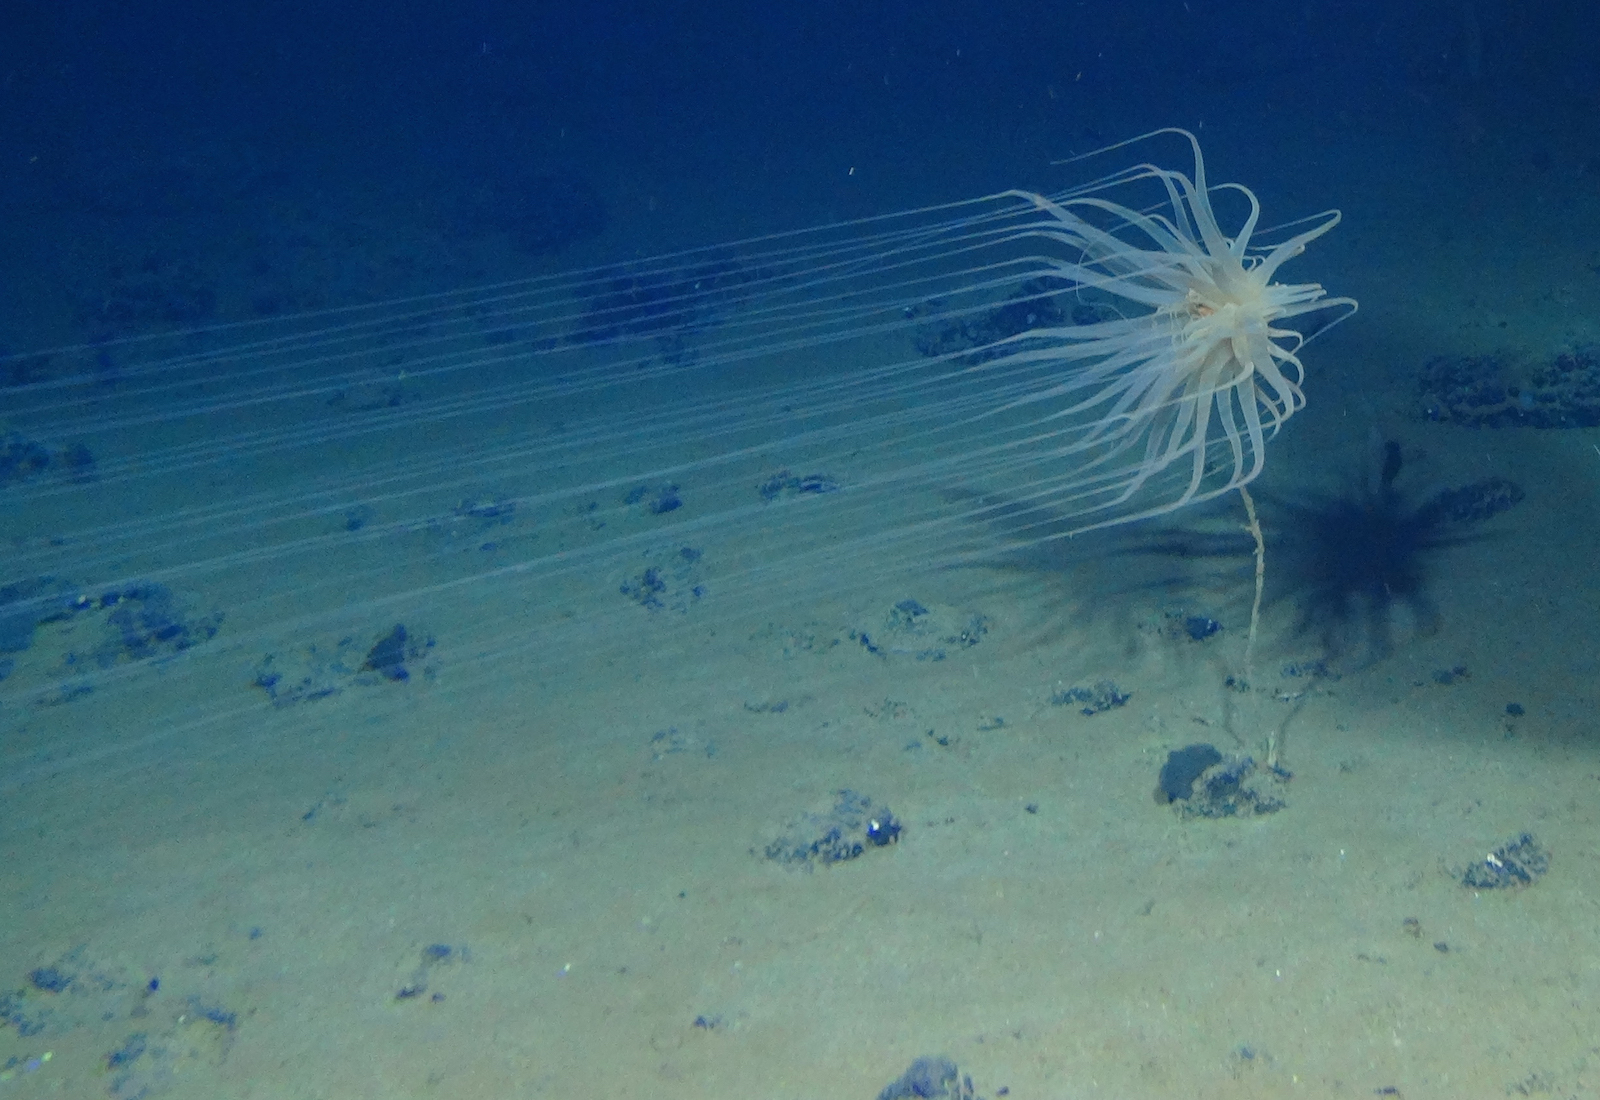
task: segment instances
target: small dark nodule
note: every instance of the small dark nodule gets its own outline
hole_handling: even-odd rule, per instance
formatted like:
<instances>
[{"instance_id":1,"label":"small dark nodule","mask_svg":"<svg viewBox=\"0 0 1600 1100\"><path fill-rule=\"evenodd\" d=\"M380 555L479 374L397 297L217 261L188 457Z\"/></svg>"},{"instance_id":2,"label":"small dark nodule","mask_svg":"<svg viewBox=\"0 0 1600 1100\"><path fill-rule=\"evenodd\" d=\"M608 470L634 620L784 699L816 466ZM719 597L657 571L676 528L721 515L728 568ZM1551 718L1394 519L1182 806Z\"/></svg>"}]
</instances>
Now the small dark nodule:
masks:
<instances>
[{"instance_id":1,"label":"small dark nodule","mask_svg":"<svg viewBox=\"0 0 1600 1100\"><path fill-rule=\"evenodd\" d=\"M376 672L393 681L402 681L408 678L405 662L407 658L407 632L402 624L396 624L392 631L370 649L361 670Z\"/></svg>"}]
</instances>

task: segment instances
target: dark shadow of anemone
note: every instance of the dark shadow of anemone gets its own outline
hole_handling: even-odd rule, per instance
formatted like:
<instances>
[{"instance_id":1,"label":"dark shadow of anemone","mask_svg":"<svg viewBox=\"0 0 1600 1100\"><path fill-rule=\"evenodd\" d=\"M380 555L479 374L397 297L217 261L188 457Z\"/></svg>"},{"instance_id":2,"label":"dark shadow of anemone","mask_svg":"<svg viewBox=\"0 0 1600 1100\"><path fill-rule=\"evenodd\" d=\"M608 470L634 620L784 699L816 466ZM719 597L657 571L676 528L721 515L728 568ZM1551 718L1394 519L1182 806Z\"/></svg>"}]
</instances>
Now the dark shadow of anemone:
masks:
<instances>
[{"instance_id":1,"label":"dark shadow of anemone","mask_svg":"<svg viewBox=\"0 0 1600 1100\"><path fill-rule=\"evenodd\" d=\"M988 572L997 579L993 596L1025 602L1034 622L1027 630L1031 644L1049 646L1066 640L1070 633L1093 629L1099 637L1126 637L1131 653L1139 630L1159 608L1195 605L1198 591L1243 591L1248 582L1253 542L1240 528L1236 501L1204 501L1185 510L1185 526L1147 521L1071 535L1082 522L1078 517L1058 515L1049 506L999 493L947 490L946 499L961 503L968 521L983 533L960 554L958 567Z\"/></svg>"},{"instance_id":2,"label":"dark shadow of anemone","mask_svg":"<svg viewBox=\"0 0 1600 1100\"><path fill-rule=\"evenodd\" d=\"M1351 472L1339 491L1257 492L1266 549L1266 605L1292 607L1291 637L1299 644L1320 646L1322 658L1348 669L1367 666L1392 653L1399 639L1438 631L1441 617L1432 593L1436 560L1447 549L1488 537L1478 526L1522 500L1522 489L1498 477L1417 497L1401 489L1402 455L1400 445L1388 441L1367 468ZM1068 524L1029 504L992 496L966 498L1002 543L988 566L1056 574L1094 569L1093 600L1101 604L1137 593L1162 592L1181 600L1183 593L1235 586L1247 593L1254 562L1254 539L1242 530L1243 513L1236 502L1220 502L1187 515L1185 524L1139 525L1069 540L1053 537Z\"/></svg>"},{"instance_id":3,"label":"dark shadow of anemone","mask_svg":"<svg viewBox=\"0 0 1600 1100\"><path fill-rule=\"evenodd\" d=\"M1483 499L1493 491L1489 483L1438 492L1419 501L1396 486L1403 466L1399 444L1386 442L1378 465L1350 476L1343 491L1305 492L1293 497L1263 493L1264 527L1274 602L1289 600L1294 608L1293 636L1318 642L1329 660L1360 668L1392 654L1397 637L1435 634L1440 626L1439 606L1429 590L1435 561L1442 551L1482 537L1470 530L1475 523L1521 499L1521 490L1505 482L1507 500L1492 511L1464 507L1470 498Z\"/></svg>"}]
</instances>

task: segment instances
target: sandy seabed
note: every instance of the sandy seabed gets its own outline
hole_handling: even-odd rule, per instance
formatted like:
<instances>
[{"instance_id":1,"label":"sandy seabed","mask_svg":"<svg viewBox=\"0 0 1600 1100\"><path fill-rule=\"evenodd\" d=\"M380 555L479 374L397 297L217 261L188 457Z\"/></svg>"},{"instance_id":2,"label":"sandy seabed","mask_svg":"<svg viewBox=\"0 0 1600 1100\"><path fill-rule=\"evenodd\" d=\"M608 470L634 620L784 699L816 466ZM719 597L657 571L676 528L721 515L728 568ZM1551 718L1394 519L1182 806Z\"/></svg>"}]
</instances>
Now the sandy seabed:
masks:
<instances>
[{"instance_id":1,"label":"sandy seabed","mask_svg":"<svg viewBox=\"0 0 1600 1100\"><path fill-rule=\"evenodd\" d=\"M1094 551L937 573L901 562L869 596L833 599L825 567L787 579L815 596L752 622L719 605L714 585L682 610L628 607L612 579L436 596L421 615L435 648L415 657L414 674L276 708L252 681L262 647L226 649L228 630L293 619L293 592L327 583L313 562L274 580L281 602L223 625L219 658L157 665L117 698L0 705L9 768L0 832L0 1002L0 1095L227 1097L873 1097L922 1055L950 1058L983 1097L1181 1097L1586 1095L1600 1089L1600 850L1595 684L1600 683L1600 592L1590 548L1600 544L1600 431L1469 430L1417 418L1408 379L1429 348L1484 351L1510 331L1549 349L1595 337L1600 288L1575 233L1549 245L1525 281L1507 274L1514 231L1439 244L1420 210L1402 239L1351 218L1363 243L1316 276L1364 301L1359 318L1307 351L1310 403L1274 449L1267 488L1332 487L1368 453L1373 432L1401 441L1418 485L1507 477L1527 490L1524 502L1432 560L1433 630L1400 620L1390 655L1313 678L1278 671L1317 656L1315 639L1293 635L1293 607L1268 601L1253 695L1230 692L1249 609L1249 561L1202 569ZM1168 752L1199 741L1259 757L1266 728L1282 729L1285 808L1254 819L1190 820L1151 797ZM898 841L831 866L798 867L765 857L765 846L843 791L864 793L902 823ZM481 601L561 607L582 661L500 660L483 675L472 642ZM936 660L863 646L903 599L985 620L983 637ZM1550 852L1550 873L1522 890L1473 891L1461 871L1526 831ZM8 688L42 675L74 647L74 621L44 625ZM1130 694L1125 705L1086 717L1054 694L1110 677ZM404 572L407 546L436 560L452 531L431 530L382 551L377 563ZM1188 611L1216 616L1225 630L1201 642L1172 627ZM261 464L251 484L287 485L314 472ZM1493 267L1501 297L1484 304L1473 272ZM1225 507L1199 518L1235 526ZM1600 198L1576 213L1600 221Z\"/></svg>"}]
</instances>

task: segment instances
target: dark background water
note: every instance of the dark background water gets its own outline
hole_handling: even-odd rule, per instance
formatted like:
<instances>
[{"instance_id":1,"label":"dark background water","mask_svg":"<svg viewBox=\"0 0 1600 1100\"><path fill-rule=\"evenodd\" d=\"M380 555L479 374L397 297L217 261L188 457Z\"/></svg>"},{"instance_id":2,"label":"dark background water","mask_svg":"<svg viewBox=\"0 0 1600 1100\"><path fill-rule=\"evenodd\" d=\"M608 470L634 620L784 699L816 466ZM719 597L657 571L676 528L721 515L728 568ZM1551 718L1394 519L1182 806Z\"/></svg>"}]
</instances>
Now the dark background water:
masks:
<instances>
[{"instance_id":1,"label":"dark background water","mask_svg":"<svg viewBox=\"0 0 1600 1100\"><path fill-rule=\"evenodd\" d=\"M814 0L803 4L630 3L613 0L576 4L370 2L185 4L13 3L3 44L8 159L52 151L80 140L110 140L119 127L228 127L277 138L363 138L365 129L406 130L426 142L429 122L480 134L580 124L605 127L625 141L707 125L754 140L849 129L925 128L954 116L1003 123L1010 114L1051 115L1050 102L1116 97L1125 112L1215 114L1254 88L1290 105L1334 108L1452 81L1533 80L1581 97L1600 94L1600 62L1590 5L1431 2L1134 0L983 4Z\"/></svg>"},{"instance_id":2,"label":"dark background water","mask_svg":"<svg viewBox=\"0 0 1600 1100\"><path fill-rule=\"evenodd\" d=\"M1533 158L1557 172L1589 173L1600 97L1600 50L1589 4L1206 0L970 4L820 0L794 4L384 2L199 4L9 1L0 36L0 188L8 214L0 235L7 281L19 287L0 329L0 350L363 299L497 274L488 260L453 263L452 254L493 238L536 264L705 241L1019 185L1048 186L1048 160L1162 125L1197 127L1259 174L1284 135L1333 127L1347 161L1369 131L1386 151L1403 142ZM632 211L667 206L658 241L645 239ZM1369 165L1375 179L1405 171L1385 155Z\"/></svg>"}]
</instances>

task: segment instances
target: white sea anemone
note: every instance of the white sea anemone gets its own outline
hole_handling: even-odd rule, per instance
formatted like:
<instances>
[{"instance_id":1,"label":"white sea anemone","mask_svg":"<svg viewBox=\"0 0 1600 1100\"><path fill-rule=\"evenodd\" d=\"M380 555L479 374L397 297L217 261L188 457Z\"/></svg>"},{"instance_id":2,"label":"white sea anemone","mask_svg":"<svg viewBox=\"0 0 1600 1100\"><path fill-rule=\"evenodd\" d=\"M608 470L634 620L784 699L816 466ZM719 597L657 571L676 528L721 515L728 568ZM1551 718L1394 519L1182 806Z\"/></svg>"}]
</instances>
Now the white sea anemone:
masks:
<instances>
[{"instance_id":1,"label":"white sea anemone","mask_svg":"<svg viewBox=\"0 0 1600 1100\"><path fill-rule=\"evenodd\" d=\"M6 390L8 418L50 453L94 455L94 476L44 475L9 485L1 530L16 578L93 578L96 613L131 615L124 592L228 615L217 643L190 631L181 648L114 650L80 676L106 714L160 682L148 743L157 745L180 711L203 725L260 700L217 701L206 685L238 678L239 653L280 655L255 681L315 693L363 655L336 649L417 622L441 632L441 650L474 654L451 690L559 666L596 670L600 653L671 647L675 627L731 639L788 619L837 621L902 598L946 564L993 561L999 551L1171 511L1248 483L1264 466L1266 441L1305 403L1297 316L1355 308L1312 284L1275 283L1280 267L1339 220L1335 212L1264 233L1254 193L1237 184L1209 185L1198 142L1182 130L1194 157L1189 173L1145 162L1054 195L1018 191L581 270L198 331L157 334L54 351L51 376ZM64 594L41 581L5 607L12 618L57 615ZM49 701L63 690L41 664L7 680L18 697ZM209 678L140 675L177 660L215 663ZM1242 207L1237 228L1222 229L1214 205ZM1 761L5 775L34 774L24 760ZM104 383L106 361L117 367L114 403Z\"/></svg>"},{"instance_id":2,"label":"white sea anemone","mask_svg":"<svg viewBox=\"0 0 1600 1100\"><path fill-rule=\"evenodd\" d=\"M1283 324L1293 317L1333 309L1346 316L1357 304L1350 298L1328 298L1319 283L1275 283L1279 268L1340 221L1337 210L1310 219L1310 227L1264 247L1252 243L1261 210L1253 191L1239 184L1208 185L1199 141L1186 130L1162 130L1185 137L1193 150L1193 175L1143 164L1093 186L1090 191L1145 179L1157 181L1166 195L1163 206L1145 212L1091 193L1077 192L1058 200L1026 192L1012 192L1048 217L1028 232L1057 248L1038 259L1071 294L1091 295L1116 315L1088 323L1035 328L1009 337L986 366L1024 389L995 412L1038 409L1038 433L1027 440L1058 472L1043 476L1029 495L1038 503L1058 503L1071 531L1164 513L1245 485L1263 470L1265 443L1304 403L1300 332ZM1222 190L1237 192L1249 206L1241 224L1230 236L1219 226L1211 195Z\"/></svg>"}]
</instances>

